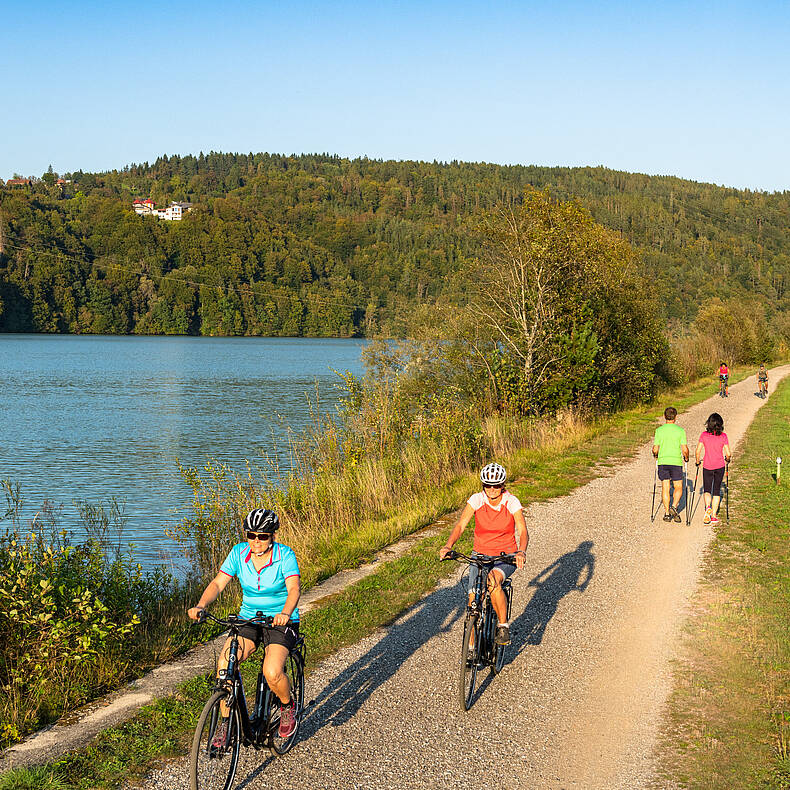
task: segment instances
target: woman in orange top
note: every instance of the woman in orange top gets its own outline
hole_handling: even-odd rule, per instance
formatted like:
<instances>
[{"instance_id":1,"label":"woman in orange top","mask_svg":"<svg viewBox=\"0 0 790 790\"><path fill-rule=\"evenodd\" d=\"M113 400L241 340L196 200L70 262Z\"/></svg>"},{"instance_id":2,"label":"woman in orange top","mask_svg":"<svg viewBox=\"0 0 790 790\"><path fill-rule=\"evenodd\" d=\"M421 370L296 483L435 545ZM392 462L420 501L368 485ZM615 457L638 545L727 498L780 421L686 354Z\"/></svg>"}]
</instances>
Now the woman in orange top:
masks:
<instances>
[{"instance_id":1,"label":"woman in orange top","mask_svg":"<svg viewBox=\"0 0 790 790\"><path fill-rule=\"evenodd\" d=\"M490 463L481 470L482 492L475 493L468 500L445 545L439 552L440 560L444 558L458 540L473 517L475 521L473 556L496 557L502 553L516 554L516 566L505 562L497 562L488 575L487 583L492 603L498 619L496 640L498 644L508 644L510 640L507 616L507 601L500 584L516 570L524 567L525 553L529 539L521 504L515 496L505 489L506 471L500 464ZM471 604L478 571L477 566L471 564L469 578L469 600ZM518 543L515 539L518 531Z\"/></svg>"}]
</instances>

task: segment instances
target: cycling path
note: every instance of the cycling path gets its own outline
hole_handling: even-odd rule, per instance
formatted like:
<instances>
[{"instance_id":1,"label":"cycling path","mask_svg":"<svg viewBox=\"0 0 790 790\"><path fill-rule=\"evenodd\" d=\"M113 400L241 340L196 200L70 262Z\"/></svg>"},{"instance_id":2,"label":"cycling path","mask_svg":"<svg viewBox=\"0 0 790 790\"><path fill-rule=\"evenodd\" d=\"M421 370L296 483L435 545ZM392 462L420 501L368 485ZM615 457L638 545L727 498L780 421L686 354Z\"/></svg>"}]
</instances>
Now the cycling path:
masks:
<instances>
[{"instance_id":1,"label":"cycling path","mask_svg":"<svg viewBox=\"0 0 790 790\"><path fill-rule=\"evenodd\" d=\"M649 520L654 464L648 443L631 461L564 497L529 507L526 514L531 537L527 568L514 576L513 641L504 672L483 687L470 712L459 710L456 690L464 598L460 571L411 608L393 624L323 662L309 678L306 697L313 700L304 720L301 739L291 753L276 760L244 749L235 786L243 788L284 787L323 788L467 788L471 790L493 786L536 788L642 788L654 781L652 755L664 703L671 686L670 661L713 529L702 524L702 507L695 507L691 526ZM710 411L721 412L733 449L731 516L738 516L737 445L763 401L754 396L754 378L732 387L730 399L712 398L679 417L692 449ZM165 763L146 780L147 789L188 787L186 760ZM790 371L786 365L771 372L771 387Z\"/></svg>"}]
</instances>

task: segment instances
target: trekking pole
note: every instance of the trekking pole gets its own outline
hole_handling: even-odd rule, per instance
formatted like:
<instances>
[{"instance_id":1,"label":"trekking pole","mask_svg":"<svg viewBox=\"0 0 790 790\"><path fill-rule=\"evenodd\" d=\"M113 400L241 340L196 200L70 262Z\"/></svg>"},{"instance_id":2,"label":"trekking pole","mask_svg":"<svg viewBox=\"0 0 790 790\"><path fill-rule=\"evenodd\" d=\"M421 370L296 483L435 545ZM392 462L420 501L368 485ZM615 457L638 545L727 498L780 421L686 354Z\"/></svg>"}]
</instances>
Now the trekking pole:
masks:
<instances>
[{"instance_id":1,"label":"trekking pole","mask_svg":"<svg viewBox=\"0 0 790 790\"><path fill-rule=\"evenodd\" d=\"M690 511L688 517L687 524L690 524L691 519L693 516L694 503L698 478L700 463L697 461L694 481L694 485L692 491Z\"/></svg>"},{"instance_id":2,"label":"trekking pole","mask_svg":"<svg viewBox=\"0 0 790 790\"><path fill-rule=\"evenodd\" d=\"M729 524L729 459L725 459L726 462L725 467L725 508L726 520Z\"/></svg>"},{"instance_id":3,"label":"trekking pole","mask_svg":"<svg viewBox=\"0 0 790 790\"><path fill-rule=\"evenodd\" d=\"M655 515L655 502L656 490L657 472L658 460L657 457L655 461L654 472L654 478L652 499L651 508L651 523L653 523Z\"/></svg>"},{"instance_id":4,"label":"trekking pole","mask_svg":"<svg viewBox=\"0 0 790 790\"><path fill-rule=\"evenodd\" d=\"M684 505L686 513L685 514L686 525L689 526L689 513L688 490L688 483L687 464L688 462L684 459L684 473L683 487Z\"/></svg>"}]
</instances>

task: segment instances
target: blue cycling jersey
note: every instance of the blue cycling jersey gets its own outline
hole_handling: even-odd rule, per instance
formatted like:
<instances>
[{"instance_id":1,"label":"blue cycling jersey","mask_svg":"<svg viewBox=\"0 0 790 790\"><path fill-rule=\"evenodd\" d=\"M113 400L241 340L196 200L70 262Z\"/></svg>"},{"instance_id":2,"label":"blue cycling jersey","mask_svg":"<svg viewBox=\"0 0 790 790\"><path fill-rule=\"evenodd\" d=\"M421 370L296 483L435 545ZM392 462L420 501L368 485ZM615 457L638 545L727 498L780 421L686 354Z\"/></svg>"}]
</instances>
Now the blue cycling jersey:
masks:
<instances>
[{"instance_id":1,"label":"blue cycling jersey","mask_svg":"<svg viewBox=\"0 0 790 790\"><path fill-rule=\"evenodd\" d=\"M290 547L278 543L274 543L269 563L257 571L252 560L252 552L248 543L244 542L234 546L220 568L220 572L232 577L237 577L242 587L243 599L239 616L246 618L253 618L259 610L266 616L273 616L281 612L287 598L286 578L301 575L295 554ZM291 616L291 620L299 620L298 607Z\"/></svg>"}]
</instances>

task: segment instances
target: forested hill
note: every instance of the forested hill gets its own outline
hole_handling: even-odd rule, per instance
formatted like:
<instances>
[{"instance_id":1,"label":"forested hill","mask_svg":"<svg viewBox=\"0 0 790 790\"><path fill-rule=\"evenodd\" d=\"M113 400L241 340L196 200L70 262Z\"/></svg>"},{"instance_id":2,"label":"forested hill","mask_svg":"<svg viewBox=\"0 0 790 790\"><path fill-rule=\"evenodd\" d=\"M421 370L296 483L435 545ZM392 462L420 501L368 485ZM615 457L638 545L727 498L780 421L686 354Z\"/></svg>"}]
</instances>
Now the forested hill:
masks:
<instances>
[{"instance_id":1,"label":"forested hill","mask_svg":"<svg viewBox=\"0 0 790 790\"><path fill-rule=\"evenodd\" d=\"M526 185L547 189L559 199L577 198L599 222L621 233L638 251L669 323L692 320L700 304L714 297L747 299L764 306L769 315L790 310L790 192L772 194L725 188L668 177L648 176L595 168L550 168L461 163L396 162L318 155L212 154L175 156L113 172L64 174L60 182L52 171L30 184L0 187L0 331L302 335L361 335L376 329L401 333L415 304L442 296L453 300L454 274L479 251L475 231L481 212L501 202L518 201ZM195 205L180 223L134 214L134 198L151 198L159 205L185 200Z\"/></svg>"}]
</instances>

